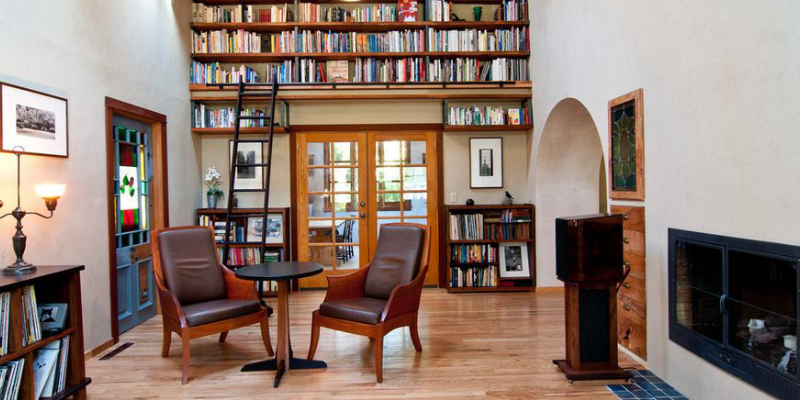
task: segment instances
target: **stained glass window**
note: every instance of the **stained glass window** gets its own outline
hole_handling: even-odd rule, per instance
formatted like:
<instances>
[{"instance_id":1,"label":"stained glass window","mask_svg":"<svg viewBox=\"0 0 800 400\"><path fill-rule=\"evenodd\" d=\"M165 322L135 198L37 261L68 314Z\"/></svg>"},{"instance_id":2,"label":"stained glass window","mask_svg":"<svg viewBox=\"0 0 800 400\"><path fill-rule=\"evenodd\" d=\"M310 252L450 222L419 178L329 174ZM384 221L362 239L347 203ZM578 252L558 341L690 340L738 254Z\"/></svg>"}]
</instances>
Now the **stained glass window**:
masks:
<instances>
[{"instance_id":1,"label":"stained glass window","mask_svg":"<svg viewBox=\"0 0 800 400\"><path fill-rule=\"evenodd\" d=\"M612 172L612 189L616 191L637 191L636 141L635 122L635 99L611 108L611 120Z\"/></svg>"}]
</instances>

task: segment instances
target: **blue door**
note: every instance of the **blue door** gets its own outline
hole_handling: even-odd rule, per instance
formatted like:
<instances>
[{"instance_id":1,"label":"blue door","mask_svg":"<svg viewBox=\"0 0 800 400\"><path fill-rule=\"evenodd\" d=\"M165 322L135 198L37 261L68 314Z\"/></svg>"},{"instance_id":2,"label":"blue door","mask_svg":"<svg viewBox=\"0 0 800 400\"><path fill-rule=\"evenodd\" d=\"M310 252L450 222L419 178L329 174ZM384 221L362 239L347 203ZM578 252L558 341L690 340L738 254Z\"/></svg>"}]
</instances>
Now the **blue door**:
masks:
<instances>
[{"instance_id":1,"label":"blue door","mask_svg":"<svg viewBox=\"0 0 800 400\"><path fill-rule=\"evenodd\" d=\"M152 258L150 246L150 235L152 212L151 192L152 186L152 169L151 136L144 129L138 130L118 125L114 126L115 172L114 186L115 190L115 208L117 293L119 332L123 333L155 315L156 311Z\"/></svg>"}]
</instances>

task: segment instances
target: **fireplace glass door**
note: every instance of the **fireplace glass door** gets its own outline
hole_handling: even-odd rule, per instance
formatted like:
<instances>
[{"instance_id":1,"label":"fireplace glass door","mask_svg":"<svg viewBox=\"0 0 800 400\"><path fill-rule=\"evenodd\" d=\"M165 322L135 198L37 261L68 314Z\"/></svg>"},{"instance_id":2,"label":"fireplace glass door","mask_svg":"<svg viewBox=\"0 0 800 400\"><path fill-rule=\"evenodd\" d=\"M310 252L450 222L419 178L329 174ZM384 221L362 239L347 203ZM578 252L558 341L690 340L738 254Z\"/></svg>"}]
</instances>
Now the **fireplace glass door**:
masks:
<instances>
[{"instance_id":1,"label":"fireplace glass door","mask_svg":"<svg viewBox=\"0 0 800 400\"><path fill-rule=\"evenodd\" d=\"M723 248L716 246L686 242L681 242L677 244L676 273L676 315L678 323L698 333L718 342L723 342L723 310L720 304L724 294L723 259Z\"/></svg>"}]
</instances>

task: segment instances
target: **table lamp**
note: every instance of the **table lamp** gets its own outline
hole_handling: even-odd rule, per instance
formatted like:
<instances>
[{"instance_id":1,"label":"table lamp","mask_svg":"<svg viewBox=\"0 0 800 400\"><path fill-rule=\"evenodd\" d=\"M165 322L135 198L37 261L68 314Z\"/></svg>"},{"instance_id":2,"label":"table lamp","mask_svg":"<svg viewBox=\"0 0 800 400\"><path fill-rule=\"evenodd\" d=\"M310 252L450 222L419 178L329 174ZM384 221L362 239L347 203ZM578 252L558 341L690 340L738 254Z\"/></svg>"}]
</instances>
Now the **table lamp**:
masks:
<instances>
[{"instance_id":1,"label":"table lamp","mask_svg":"<svg viewBox=\"0 0 800 400\"><path fill-rule=\"evenodd\" d=\"M8 216L12 216L17 220L16 229L16 233L12 237L13 248L17 258L14 263L4 268L3 273L5 275L23 274L35 271L37 267L23 260L23 256L26 246L27 236L23 233L21 221L27 215L36 215L43 218L48 219L52 217L57 205L57 201L64 192L65 185L61 184L46 184L36 185L37 194L44 199L49 214L45 215L34 212L27 212L21 209L20 202L20 158L24 149L20 147L15 147L12 151L17 157L17 207L11 212L0 216L0 220ZM0 200L0 208L4 205Z\"/></svg>"}]
</instances>

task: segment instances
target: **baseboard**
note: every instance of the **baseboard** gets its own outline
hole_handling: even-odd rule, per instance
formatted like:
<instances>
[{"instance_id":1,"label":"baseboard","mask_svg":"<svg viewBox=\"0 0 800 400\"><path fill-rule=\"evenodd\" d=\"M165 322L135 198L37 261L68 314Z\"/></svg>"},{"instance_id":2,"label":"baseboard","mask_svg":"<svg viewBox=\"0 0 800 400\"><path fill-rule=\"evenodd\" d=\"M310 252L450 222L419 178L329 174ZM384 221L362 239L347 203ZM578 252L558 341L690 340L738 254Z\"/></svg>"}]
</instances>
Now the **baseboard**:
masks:
<instances>
[{"instance_id":1,"label":"baseboard","mask_svg":"<svg viewBox=\"0 0 800 400\"><path fill-rule=\"evenodd\" d=\"M86 352L84 356L87 361L95 356L96 356L113 346L117 342L112 338L98 346Z\"/></svg>"},{"instance_id":2,"label":"baseboard","mask_svg":"<svg viewBox=\"0 0 800 400\"><path fill-rule=\"evenodd\" d=\"M563 286L545 286L543 287L537 287L535 288L535 292L540 293L561 293L565 290Z\"/></svg>"}]
</instances>

